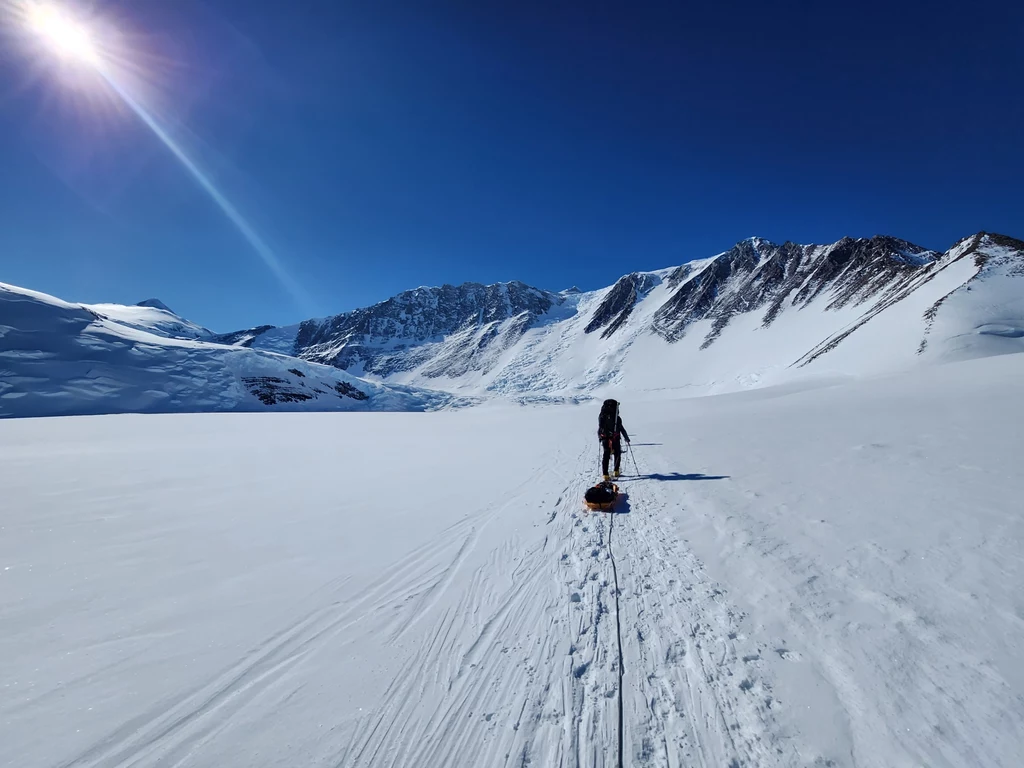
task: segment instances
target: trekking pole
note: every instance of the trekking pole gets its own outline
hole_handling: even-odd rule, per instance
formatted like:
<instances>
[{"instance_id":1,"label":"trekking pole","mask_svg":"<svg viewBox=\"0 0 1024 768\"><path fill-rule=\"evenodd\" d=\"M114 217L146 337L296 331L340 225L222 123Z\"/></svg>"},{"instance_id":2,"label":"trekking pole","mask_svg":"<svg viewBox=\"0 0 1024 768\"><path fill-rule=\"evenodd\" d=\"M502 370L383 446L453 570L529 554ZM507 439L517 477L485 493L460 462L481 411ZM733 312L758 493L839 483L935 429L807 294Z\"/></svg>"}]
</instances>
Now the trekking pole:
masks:
<instances>
[{"instance_id":1,"label":"trekking pole","mask_svg":"<svg viewBox=\"0 0 1024 768\"><path fill-rule=\"evenodd\" d=\"M630 454L630 456L633 461L635 470L638 478L640 476L640 472L637 464L635 458L635 456L632 450L631 442L627 442L627 446Z\"/></svg>"}]
</instances>

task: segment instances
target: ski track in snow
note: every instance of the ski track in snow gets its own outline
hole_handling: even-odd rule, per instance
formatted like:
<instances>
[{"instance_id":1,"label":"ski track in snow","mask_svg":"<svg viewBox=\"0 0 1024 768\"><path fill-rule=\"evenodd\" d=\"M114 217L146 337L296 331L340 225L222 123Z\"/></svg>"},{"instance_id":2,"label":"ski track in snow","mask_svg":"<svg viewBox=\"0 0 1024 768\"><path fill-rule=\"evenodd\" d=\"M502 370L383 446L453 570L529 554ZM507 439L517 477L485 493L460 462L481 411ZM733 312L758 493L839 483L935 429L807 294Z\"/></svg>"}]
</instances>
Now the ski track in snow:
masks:
<instances>
[{"instance_id":1,"label":"ski track in snow","mask_svg":"<svg viewBox=\"0 0 1024 768\"><path fill-rule=\"evenodd\" d=\"M514 503L514 499L467 518L443 532L390 569L355 602L332 599L265 640L236 665L224 671L208 685L190 693L163 711L149 712L128 723L76 759L64 764L64 768L111 768L135 765L184 765L275 681L297 670L304 658L326 649L346 631L369 620L383 618L389 641L394 641L414 625L437 592L443 591L467 549L473 547L479 527ZM426 668L445 647L436 634L421 658L411 660L409 664ZM377 726L386 717L392 697L409 689L396 683L386 692ZM372 728L366 743L352 759L356 766L377 731ZM332 590L345 585L328 585L322 592L333 599ZM348 756L337 765L349 765Z\"/></svg>"},{"instance_id":2,"label":"ski track in snow","mask_svg":"<svg viewBox=\"0 0 1024 768\"><path fill-rule=\"evenodd\" d=\"M551 530L533 550L522 551L517 542L509 541L472 575L465 593L451 598L439 621L425 633L431 639L405 664L373 711L356 730L365 734L336 763L345 766L435 765L606 765L606 745L616 732L609 667L614 661L608 636L598 630L608 613L609 585L601 560L606 522L597 517L585 520L577 509L584 486L582 468L591 451L579 455L575 477L561 479L566 483L547 520ZM405 627L418 616L415 608L391 616L391 627ZM515 506L515 497L504 506Z\"/></svg>"},{"instance_id":3,"label":"ski track in snow","mask_svg":"<svg viewBox=\"0 0 1024 768\"><path fill-rule=\"evenodd\" d=\"M328 763L349 768L422 765L549 766L709 766L782 765L770 727L771 697L745 660L727 596L704 574L700 564L658 521L666 501L644 479L623 479L626 496L613 513L590 512L580 503L594 455L588 443L546 518L547 535L530 551L513 539L487 555L460 592L452 589L453 579L489 521L517 506L517 494L457 523L393 566L356 600L344 600L344 584L325 585L315 596L320 604L265 640L207 684L126 723L61 768L125 768L138 765L185 766L252 704L261 703L284 678L302 678L304 662L321 652L338 653L352 627L391 645L412 634L423 640L384 689L377 704L351 727L352 738Z\"/></svg>"},{"instance_id":4,"label":"ski track in snow","mask_svg":"<svg viewBox=\"0 0 1024 768\"><path fill-rule=\"evenodd\" d=\"M634 511L617 530L623 568L621 608L626 678L623 692L625 711L624 753L626 766L781 766L830 764L803 758L799 746L775 719L772 676L760 669L764 644L746 635L742 625L746 615L732 603L727 589L710 578L700 560L679 536L676 522L667 513L670 507L687 507L687 493L667 494L665 484L644 479L625 479ZM644 461L658 461L653 455Z\"/></svg>"},{"instance_id":5,"label":"ski track in snow","mask_svg":"<svg viewBox=\"0 0 1024 768\"><path fill-rule=\"evenodd\" d=\"M398 677L381 702L365 739L340 761L340 766L457 765L472 748L482 748L479 765L568 766L780 765L778 739L769 734L771 698L742 653L728 599L707 577L693 554L674 544L656 516L664 501L634 479L631 494L612 514L589 512L580 506L590 449L579 455L577 478L565 487L549 521L553 529L540 549L525 553L502 594L482 595L488 577L514 550L502 551L473 577L473 587L430 633L432 640ZM468 616L476 639L469 648L454 648L443 641L466 633L452 624ZM612 540L617 520L625 593L616 594ZM446 659L462 659L452 667Z\"/></svg>"},{"instance_id":6,"label":"ski track in snow","mask_svg":"<svg viewBox=\"0 0 1024 768\"><path fill-rule=\"evenodd\" d=\"M337 760L339 766L463 765L538 766L794 766L793 750L773 729L771 685L757 673L758 652L737 631L737 612L722 589L706 575L698 559L674 538L662 513L667 502L649 480L623 479L625 495L613 513L589 512L580 503L593 453L588 446L576 459L576 468L547 519L549 530L541 546L525 553L510 571L508 584L494 584L494 574L510 568L519 549L510 542L473 575L471 586L427 633L431 639L395 678L371 716L356 729L367 734ZM391 627L406 626L420 615L414 605L391 618ZM469 646L459 646L459 637L475 637Z\"/></svg>"}]
</instances>

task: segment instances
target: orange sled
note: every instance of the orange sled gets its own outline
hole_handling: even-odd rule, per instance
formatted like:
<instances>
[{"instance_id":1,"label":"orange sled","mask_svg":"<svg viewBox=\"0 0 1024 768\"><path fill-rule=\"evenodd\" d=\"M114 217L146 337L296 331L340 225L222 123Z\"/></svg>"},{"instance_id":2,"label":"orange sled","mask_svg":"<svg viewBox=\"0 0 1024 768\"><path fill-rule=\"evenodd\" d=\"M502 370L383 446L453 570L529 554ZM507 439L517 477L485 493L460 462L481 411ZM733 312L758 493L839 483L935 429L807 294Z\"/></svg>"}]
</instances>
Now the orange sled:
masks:
<instances>
[{"instance_id":1,"label":"orange sled","mask_svg":"<svg viewBox=\"0 0 1024 768\"><path fill-rule=\"evenodd\" d=\"M609 481L598 483L598 484L587 490L584 499L584 503L587 508L593 510L602 510L604 511L612 509L619 497L619 487Z\"/></svg>"}]
</instances>

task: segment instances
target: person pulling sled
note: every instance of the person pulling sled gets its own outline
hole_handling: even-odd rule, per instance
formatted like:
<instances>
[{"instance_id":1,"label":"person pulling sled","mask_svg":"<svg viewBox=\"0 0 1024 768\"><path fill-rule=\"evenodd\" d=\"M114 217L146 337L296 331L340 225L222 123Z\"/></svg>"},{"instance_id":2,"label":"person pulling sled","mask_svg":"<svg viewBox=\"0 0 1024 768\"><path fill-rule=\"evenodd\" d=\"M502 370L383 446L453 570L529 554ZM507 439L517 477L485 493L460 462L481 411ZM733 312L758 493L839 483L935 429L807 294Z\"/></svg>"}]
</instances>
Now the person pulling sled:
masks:
<instances>
[{"instance_id":1,"label":"person pulling sled","mask_svg":"<svg viewBox=\"0 0 1024 768\"><path fill-rule=\"evenodd\" d=\"M619 402L613 399L607 399L603 403L599 418L598 436L603 449L602 469L605 482L610 480L609 469L610 457L614 454L614 475L617 479L621 473L621 439L624 438L628 444L630 439L623 425L619 412Z\"/></svg>"}]
</instances>

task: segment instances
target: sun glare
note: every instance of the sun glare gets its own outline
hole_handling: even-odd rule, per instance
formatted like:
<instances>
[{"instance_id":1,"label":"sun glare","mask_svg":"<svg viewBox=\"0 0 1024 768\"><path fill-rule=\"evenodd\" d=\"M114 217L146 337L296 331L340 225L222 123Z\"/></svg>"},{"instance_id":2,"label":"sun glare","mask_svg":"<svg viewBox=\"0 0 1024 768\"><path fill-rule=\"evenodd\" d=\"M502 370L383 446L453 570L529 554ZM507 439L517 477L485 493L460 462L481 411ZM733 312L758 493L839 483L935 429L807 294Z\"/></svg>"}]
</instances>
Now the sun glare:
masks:
<instances>
[{"instance_id":1,"label":"sun glare","mask_svg":"<svg viewBox=\"0 0 1024 768\"><path fill-rule=\"evenodd\" d=\"M95 66L99 66L100 60L96 45L86 27L52 5L33 2L28 7L27 21L30 27L46 44L53 52L65 59Z\"/></svg>"}]
</instances>

